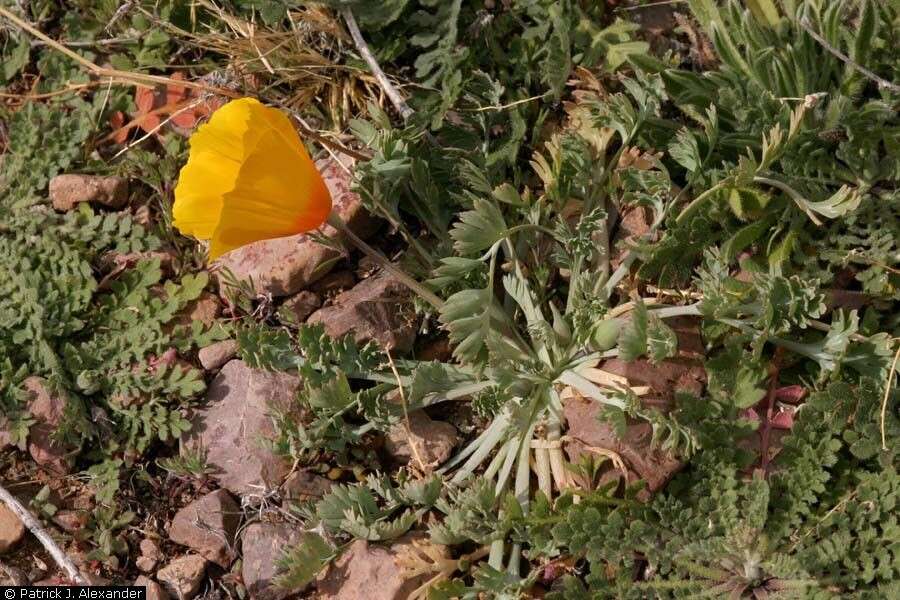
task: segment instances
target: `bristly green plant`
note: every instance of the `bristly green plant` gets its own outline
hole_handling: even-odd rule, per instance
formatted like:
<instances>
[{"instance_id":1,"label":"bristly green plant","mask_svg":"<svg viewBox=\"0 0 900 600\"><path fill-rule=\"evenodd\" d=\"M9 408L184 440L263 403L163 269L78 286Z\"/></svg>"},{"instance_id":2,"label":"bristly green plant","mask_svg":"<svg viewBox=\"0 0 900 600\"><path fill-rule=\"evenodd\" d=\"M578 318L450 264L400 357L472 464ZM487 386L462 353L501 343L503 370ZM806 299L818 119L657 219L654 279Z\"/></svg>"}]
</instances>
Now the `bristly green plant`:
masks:
<instances>
[{"instance_id":1,"label":"bristly green plant","mask_svg":"<svg viewBox=\"0 0 900 600\"><path fill-rule=\"evenodd\" d=\"M617 49L574 3L517 2L496 14L462 2L420 12L418 19L442 20L430 37L399 48L375 33L373 39L395 61L414 53L418 75L428 88L413 95L417 116L399 129L378 109L352 129L375 157L357 170L357 188L370 208L388 220L410 245L409 264L431 270L431 284L447 298L437 317L453 346L454 364L397 361L410 410L468 398L489 421L484 429L438 471L451 484L436 506L444 516L430 531L432 542L454 545L474 542L491 548L483 576L441 584L453 596L519 594L535 582L535 571L522 572L522 552L539 563L566 551L589 558L591 594L610 595L820 594L887 585L893 576L890 551L863 560L865 577L830 576L796 547L788 547L787 514L795 528L813 525L812 494L829 507L820 484L802 498L797 491L826 476L851 444L875 457L876 430L854 434L846 422L832 421L831 441L846 435L847 446L815 439L804 430L826 398L836 398L841 385L861 386L869 419L879 384L889 386L898 258L891 234L896 231L898 121L891 92L834 55L834 48L879 75L896 72L895 8L872 2L717 2L697 0L688 3L720 57L719 66L701 74L671 55L657 61L617 26L633 73L579 86L561 116L556 105L572 67L620 67ZM691 460L691 470L646 509L618 502L573 504L572 477L559 443L564 433L560 392L565 389L605 406L604 416L620 426L626 415L650 422L656 446ZM677 337L665 320L680 314L702 318L710 389L702 400L683 393L670 414L646 410L631 390L610 388L590 379L593 368L607 358L667 360L677 352ZM771 448L729 453L722 448L768 428L746 417L780 380L818 388L775 465L762 464L772 477L745 482L743 473ZM382 429L397 420L377 421L362 407L391 389L391 375L375 364L350 378L372 382L360 392L344 381L307 392L308 404L339 384L337 415L364 421L355 431ZM462 31L505 31L517 53L485 54L491 43L447 44ZM620 217L637 208L649 217L645 229L626 245L613 243ZM839 301L846 269L876 304L862 312ZM640 281L680 289L697 303L670 305L640 294ZM416 7L400 2L386 25L409 27L399 15ZM472 519L497 514L494 531L481 531ZM886 540L895 530L891 522L870 537ZM574 577L558 588L580 598ZM872 470L887 479L897 479L886 463ZM673 522L686 528L660 546ZM807 33L806 26L822 33L830 49ZM886 415L884 427L893 432L896 415Z\"/></svg>"}]
</instances>

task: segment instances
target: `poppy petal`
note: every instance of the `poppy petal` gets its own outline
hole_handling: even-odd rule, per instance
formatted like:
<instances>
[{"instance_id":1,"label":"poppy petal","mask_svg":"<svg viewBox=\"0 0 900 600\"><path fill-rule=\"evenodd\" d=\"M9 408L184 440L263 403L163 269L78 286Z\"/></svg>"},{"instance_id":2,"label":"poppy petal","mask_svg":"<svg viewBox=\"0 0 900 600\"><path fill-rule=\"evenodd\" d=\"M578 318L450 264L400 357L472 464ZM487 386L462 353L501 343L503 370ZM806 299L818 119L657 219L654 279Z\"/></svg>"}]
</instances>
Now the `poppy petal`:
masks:
<instances>
[{"instance_id":1,"label":"poppy petal","mask_svg":"<svg viewBox=\"0 0 900 600\"><path fill-rule=\"evenodd\" d=\"M252 103L239 100L228 104L214 114L210 121L199 128L190 139L190 153L188 163L182 168L175 191L175 203L173 209L173 224L184 234L200 239L210 239L218 223L222 209L222 197L234 188L244 155L244 139L248 131Z\"/></svg>"},{"instance_id":2,"label":"poppy petal","mask_svg":"<svg viewBox=\"0 0 900 600\"><path fill-rule=\"evenodd\" d=\"M323 180L304 150L301 156L276 129L270 129L259 137L255 149L244 161L234 189L225 194L219 224L212 238L210 258L214 259L223 253L255 241L287 236L315 229L324 222L331 210L331 198Z\"/></svg>"}]
</instances>

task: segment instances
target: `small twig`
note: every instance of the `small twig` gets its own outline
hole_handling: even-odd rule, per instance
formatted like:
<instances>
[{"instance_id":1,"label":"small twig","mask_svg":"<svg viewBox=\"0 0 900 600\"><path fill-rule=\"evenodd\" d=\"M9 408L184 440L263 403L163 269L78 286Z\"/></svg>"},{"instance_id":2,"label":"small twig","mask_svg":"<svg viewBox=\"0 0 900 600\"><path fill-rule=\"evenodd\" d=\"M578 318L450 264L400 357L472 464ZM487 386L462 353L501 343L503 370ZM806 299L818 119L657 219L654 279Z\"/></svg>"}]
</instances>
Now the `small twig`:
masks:
<instances>
[{"instance_id":1,"label":"small twig","mask_svg":"<svg viewBox=\"0 0 900 600\"><path fill-rule=\"evenodd\" d=\"M424 285L407 274L354 233L344 222L336 212L332 212L329 216L327 222L333 227L358 249L371 258L388 273L396 278L404 285L434 307L438 312L444 307L444 301Z\"/></svg>"},{"instance_id":2,"label":"small twig","mask_svg":"<svg viewBox=\"0 0 900 600\"><path fill-rule=\"evenodd\" d=\"M414 112L407 104L396 88L391 82L381 68L362 35L352 11L348 8L343 8L341 13L348 27L351 36L357 49L371 70L379 85L388 97L399 114L405 122Z\"/></svg>"},{"instance_id":3,"label":"small twig","mask_svg":"<svg viewBox=\"0 0 900 600\"><path fill-rule=\"evenodd\" d=\"M55 561L68 575L71 581L77 584L86 586L91 585L81 574L76 566L41 525L21 503L0 484L0 498L28 529L41 543Z\"/></svg>"},{"instance_id":4,"label":"small twig","mask_svg":"<svg viewBox=\"0 0 900 600\"><path fill-rule=\"evenodd\" d=\"M880 88L888 89L896 93L900 93L900 86L897 85L881 77L853 60L848 56L833 46L812 28L807 18L804 17L799 20L799 25L824 48L833 55L846 64L855 69L871 80L877 83Z\"/></svg>"},{"instance_id":5,"label":"small twig","mask_svg":"<svg viewBox=\"0 0 900 600\"><path fill-rule=\"evenodd\" d=\"M77 84L69 84L67 87L49 92L36 94L17 94L0 92L0 98L6 98L26 101L41 100L69 93L82 92L99 85L101 81L92 81L87 83Z\"/></svg>"},{"instance_id":6,"label":"small twig","mask_svg":"<svg viewBox=\"0 0 900 600\"><path fill-rule=\"evenodd\" d=\"M409 444L413 455L422 473L427 473L427 467L420 454L411 429L411 425L408 412L408 407L404 389L401 378L393 360L390 350L385 349L391 371L396 379L404 416L404 423Z\"/></svg>"},{"instance_id":7,"label":"small twig","mask_svg":"<svg viewBox=\"0 0 900 600\"><path fill-rule=\"evenodd\" d=\"M891 386L900 356L900 343L898 343L898 347L893 359L886 382L886 387L881 407L880 416L880 429L882 444L882 450L888 450L886 442L886 432L885 427L888 402L890 396Z\"/></svg>"}]
</instances>

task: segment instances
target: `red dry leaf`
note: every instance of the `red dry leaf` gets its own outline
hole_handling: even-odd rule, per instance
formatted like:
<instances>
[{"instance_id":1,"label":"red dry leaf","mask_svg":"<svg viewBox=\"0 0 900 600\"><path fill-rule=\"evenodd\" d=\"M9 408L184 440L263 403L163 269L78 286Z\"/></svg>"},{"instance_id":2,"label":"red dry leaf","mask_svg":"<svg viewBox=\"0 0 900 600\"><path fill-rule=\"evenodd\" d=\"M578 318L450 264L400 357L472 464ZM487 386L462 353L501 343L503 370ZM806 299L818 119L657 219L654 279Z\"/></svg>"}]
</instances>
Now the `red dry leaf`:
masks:
<instances>
[{"instance_id":1,"label":"red dry leaf","mask_svg":"<svg viewBox=\"0 0 900 600\"><path fill-rule=\"evenodd\" d=\"M113 129L114 132L111 138L116 144L122 144L127 140L128 134L128 130L124 128L126 118L124 113L120 111L116 111L111 114L109 121L110 125Z\"/></svg>"},{"instance_id":2,"label":"red dry leaf","mask_svg":"<svg viewBox=\"0 0 900 600\"><path fill-rule=\"evenodd\" d=\"M775 394L775 398L780 401L791 404L799 404L802 399L806 396L807 390L799 385L789 385L776 389Z\"/></svg>"},{"instance_id":3,"label":"red dry leaf","mask_svg":"<svg viewBox=\"0 0 900 600\"><path fill-rule=\"evenodd\" d=\"M207 117L224 103L223 99L215 97L198 102L203 92L176 83L151 87L136 87L134 99L136 110L131 121L125 124L124 115L118 116L114 113L110 120L110 124L114 131L108 138L118 143L124 143L131 129L138 127L148 134L160 135L159 130L164 123L171 123L180 134L188 135L200 119ZM184 74L177 72L170 76L175 80L184 80Z\"/></svg>"}]
</instances>

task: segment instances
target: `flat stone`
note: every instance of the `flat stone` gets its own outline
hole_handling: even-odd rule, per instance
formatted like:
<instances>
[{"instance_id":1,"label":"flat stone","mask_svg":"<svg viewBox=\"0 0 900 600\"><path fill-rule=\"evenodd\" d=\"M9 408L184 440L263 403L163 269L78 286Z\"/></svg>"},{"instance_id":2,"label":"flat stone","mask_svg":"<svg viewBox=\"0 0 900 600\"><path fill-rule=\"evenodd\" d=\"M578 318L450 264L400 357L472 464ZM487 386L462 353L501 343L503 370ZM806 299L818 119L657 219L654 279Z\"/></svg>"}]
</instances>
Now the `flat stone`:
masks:
<instances>
[{"instance_id":1,"label":"flat stone","mask_svg":"<svg viewBox=\"0 0 900 600\"><path fill-rule=\"evenodd\" d=\"M90 202L103 205L112 208L122 208L128 200L128 180L120 177L109 177L73 174L62 174L52 178L49 184L49 195L55 209L68 212L81 202Z\"/></svg>"},{"instance_id":2,"label":"flat stone","mask_svg":"<svg viewBox=\"0 0 900 600\"><path fill-rule=\"evenodd\" d=\"M36 422L30 427L28 449L34 461L39 465L57 474L67 475L73 464L77 447L59 442L54 437L64 418L68 397L62 392L53 392L46 381L37 377L30 377L23 382L23 386L32 396L26 408Z\"/></svg>"},{"instance_id":3,"label":"flat stone","mask_svg":"<svg viewBox=\"0 0 900 600\"><path fill-rule=\"evenodd\" d=\"M239 280L251 280L257 293L281 297L297 293L322 277L331 270L340 253L334 249L316 242L311 235L301 234L292 236L256 242L227 253L215 261L215 273L219 281L220 293L226 294L227 289L223 272L226 268ZM378 223L363 207L360 197L350 190L352 175L346 172L332 159L317 161L317 166L332 196L333 209L357 236L367 238L376 231ZM319 234L335 239L341 239L339 232L328 224L318 230Z\"/></svg>"},{"instance_id":4,"label":"flat stone","mask_svg":"<svg viewBox=\"0 0 900 600\"><path fill-rule=\"evenodd\" d=\"M413 550L412 544L422 536L414 534L406 534L390 546L376 545L363 540L354 541L348 549L341 554L320 577L317 583L317 600L406 600L413 592L427 581L429 574L411 578L404 575L402 554Z\"/></svg>"},{"instance_id":5,"label":"flat stone","mask_svg":"<svg viewBox=\"0 0 900 600\"><path fill-rule=\"evenodd\" d=\"M229 339L216 342L206 347L199 350L198 355L199 361L204 369L208 371L213 371L219 369L236 355L239 347L237 341Z\"/></svg>"},{"instance_id":6,"label":"flat stone","mask_svg":"<svg viewBox=\"0 0 900 600\"><path fill-rule=\"evenodd\" d=\"M234 545L235 535L241 519L241 510L228 491L220 489L200 497L177 512L169 528L169 538L176 543L189 547L205 558L225 568L229 566L234 559Z\"/></svg>"},{"instance_id":7,"label":"flat stone","mask_svg":"<svg viewBox=\"0 0 900 600\"><path fill-rule=\"evenodd\" d=\"M405 422L394 425L385 439L385 449L390 456L399 462L411 464L424 471L430 471L439 466L448 459L459 440L456 428L452 424L441 421L432 420L422 409L409 412L409 430Z\"/></svg>"},{"instance_id":8,"label":"flat stone","mask_svg":"<svg viewBox=\"0 0 900 600\"><path fill-rule=\"evenodd\" d=\"M146 600L169 600L169 596L160 584L147 577L142 575L135 579L133 585L137 587L144 587L146 590Z\"/></svg>"},{"instance_id":9,"label":"flat stone","mask_svg":"<svg viewBox=\"0 0 900 600\"><path fill-rule=\"evenodd\" d=\"M667 483L685 464L679 457L652 444L652 426L644 420L628 420L624 434L620 439L613 427L598 418L601 410L600 402L574 397L564 401L564 413L568 426L569 441L564 448L573 462L583 455L592 453L590 447L608 450L617 453L625 464L630 483L641 478L647 485L638 497L645 500ZM675 407L675 393L681 391L701 396L706 382L706 375L703 367L704 345L699 329L699 319L692 317L681 317L665 320L678 336L678 355L655 364L643 358L628 362L616 358L605 360L598 366L601 370L626 378L630 386L648 386L650 391L639 399L645 407L667 412ZM621 475L619 471L609 470L603 477L605 481Z\"/></svg>"},{"instance_id":10,"label":"flat stone","mask_svg":"<svg viewBox=\"0 0 900 600\"><path fill-rule=\"evenodd\" d=\"M417 327L411 300L411 293L405 285L389 274L380 274L365 280L335 297L331 305L319 309L306 320L308 324L321 323L329 335L336 338L351 334L358 345L375 340L382 348L399 353L408 352L414 344Z\"/></svg>"},{"instance_id":11,"label":"flat stone","mask_svg":"<svg viewBox=\"0 0 900 600\"><path fill-rule=\"evenodd\" d=\"M278 574L277 560L285 549L299 542L301 531L285 523L254 523L246 528L242 535L242 576L243 582L251 598L262 600L281 600L287 596L301 592L302 589L285 589L274 584Z\"/></svg>"},{"instance_id":12,"label":"flat stone","mask_svg":"<svg viewBox=\"0 0 900 600\"><path fill-rule=\"evenodd\" d=\"M240 360L232 360L223 367L208 388L205 406L197 411L192 418L192 429L184 438L186 448L205 452L208 465L216 470L211 476L224 488L239 496L260 494L279 487L290 470L290 464L266 447L266 440L272 440L276 432L271 418L275 413L296 414L297 408L295 398L300 385L300 379L291 375L252 369Z\"/></svg>"},{"instance_id":13,"label":"flat stone","mask_svg":"<svg viewBox=\"0 0 900 600\"><path fill-rule=\"evenodd\" d=\"M0 500L0 554L3 554L14 548L22 539L25 535L26 529L24 525L18 517Z\"/></svg>"},{"instance_id":14,"label":"flat stone","mask_svg":"<svg viewBox=\"0 0 900 600\"><path fill-rule=\"evenodd\" d=\"M158 571L156 577L168 594L180 600L190 600L199 590L204 579L207 562L204 558L198 555L189 554L173 560L165 567Z\"/></svg>"}]
</instances>

